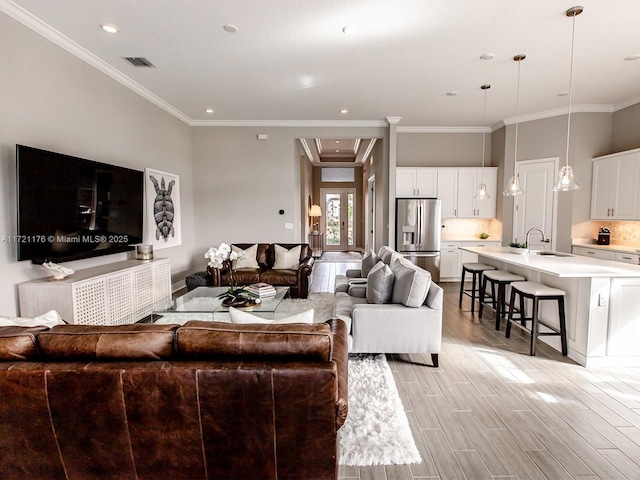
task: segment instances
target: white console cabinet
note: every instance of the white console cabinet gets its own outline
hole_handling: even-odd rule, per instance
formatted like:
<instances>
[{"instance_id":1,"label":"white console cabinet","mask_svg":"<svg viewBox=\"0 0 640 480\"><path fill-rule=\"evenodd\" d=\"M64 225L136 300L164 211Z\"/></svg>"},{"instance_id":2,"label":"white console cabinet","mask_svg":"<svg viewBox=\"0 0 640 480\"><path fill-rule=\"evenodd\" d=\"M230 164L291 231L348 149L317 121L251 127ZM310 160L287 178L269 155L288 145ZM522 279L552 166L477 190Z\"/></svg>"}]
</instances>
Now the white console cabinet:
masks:
<instances>
[{"instance_id":1,"label":"white console cabinet","mask_svg":"<svg viewBox=\"0 0 640 480\"><path fill-rule=\"evenodd\" d=\"M66 279L57 281L51 277L34 280L19 284L18 288L20 309L20 315L24 317L34 317L55 309L66 322L73 324L102 325L118 325L134 323L149 315L155 310L164 310L171 305L171 279L169 259L144 260L129 260L100 266L77 271Z\"/></svg>"}]
</instances>

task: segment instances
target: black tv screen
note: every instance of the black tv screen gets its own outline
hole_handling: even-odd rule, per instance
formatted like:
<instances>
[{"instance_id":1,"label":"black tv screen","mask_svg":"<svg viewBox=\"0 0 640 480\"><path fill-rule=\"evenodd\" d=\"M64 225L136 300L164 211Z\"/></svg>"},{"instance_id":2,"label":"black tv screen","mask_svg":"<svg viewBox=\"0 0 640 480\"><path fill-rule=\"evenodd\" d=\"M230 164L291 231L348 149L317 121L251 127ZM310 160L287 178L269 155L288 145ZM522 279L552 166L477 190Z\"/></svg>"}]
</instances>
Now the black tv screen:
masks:
<instances>
[{"instance_id":1,"label":"black tv screen","mask_svg":"<svg viewBox=\"0 0 640 480\"><path fill-rule=\"evenodd\" d=\"M142 242L143 220L143 172L20 145L16 145L17 169L18 218L17 229L18 260L32 260L33 264L48 261L61 262L132 250L134 245Z\"/></svg>"}]
</instances>

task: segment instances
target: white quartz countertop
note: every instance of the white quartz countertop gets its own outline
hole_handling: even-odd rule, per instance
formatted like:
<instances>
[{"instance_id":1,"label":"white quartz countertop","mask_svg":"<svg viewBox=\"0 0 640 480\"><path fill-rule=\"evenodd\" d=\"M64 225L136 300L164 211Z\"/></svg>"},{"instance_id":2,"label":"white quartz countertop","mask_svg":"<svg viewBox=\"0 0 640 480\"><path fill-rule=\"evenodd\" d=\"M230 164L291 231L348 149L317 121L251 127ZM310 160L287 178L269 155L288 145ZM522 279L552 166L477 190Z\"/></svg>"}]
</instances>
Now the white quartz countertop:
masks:
<instances>
[{"instance_id":1,"label":"white quartz countertop","mask_svg":"<svg viewBox=\"0 0 640 480\"><path fill-rule=\"evenodd\" d=\"M572 246L580 247L584 247L594 249L624 253L631 253L635 254L640 253L640 246L630 245L613 244L607 245L601 245L594 243L573 243Z\"/></svg>"},{"instance_id":2,"label":"white quartz countertop","mask_svg":"<svg viewBox=\"0 0 640 480\"><path fill-rule=\"evenodd\" d=\"M576 255L564 256L542 256L531 254L524 255L511 253L508 247L460 247L463 250L478 254L481 262L484 257L526 268L543 273L559 277L600 277L623 278L640 278L640 266Z\"/></svg>"},{"instance_id":3,"label":"white quartz countertop","mask_svg":"<svg viewBox=\"0 0 640 480\"><path fill-rule=\"evenodd\" d=\"M489 238L484 239L480 239L477 234L442 234L441 241L449 241L447 242L456 241L462 241L485 242L501 242L501 235L492 235L490 234Z\"/></svg>"}]
</instances>

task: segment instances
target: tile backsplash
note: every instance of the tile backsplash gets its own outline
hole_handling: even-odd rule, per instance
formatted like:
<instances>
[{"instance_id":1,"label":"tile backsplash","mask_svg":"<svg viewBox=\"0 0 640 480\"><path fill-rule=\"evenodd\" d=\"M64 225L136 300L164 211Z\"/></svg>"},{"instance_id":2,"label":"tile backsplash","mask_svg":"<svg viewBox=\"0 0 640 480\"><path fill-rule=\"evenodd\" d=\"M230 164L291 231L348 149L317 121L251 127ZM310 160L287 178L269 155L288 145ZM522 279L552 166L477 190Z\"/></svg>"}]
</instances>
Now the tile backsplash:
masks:
<instances>
[{"instance_id":1,"label":"tile backsplash","mask_svg":"<svg viewBox=\"0 0 640 480\"><path fill-rule=\"evenodd\" d=\"M592 238L597 239L599 228L604 227L609 229L611 236L611 243L634 245L640 245L640 222L634 221L625 222L617 221L613 222L603 221L592 221Z\"/></svg>"},{"instance_id":2,"label":"tile backsplash","mask_svg":"<svg viewBox=\"0 0 640 480\"><path fill-rule=\"evenodd\" d=\"M443 226L442 234L466 234L475 235L484 232L496 237L500 237L502 233L502 223L495 219L445 219L441 221Z\"/></svg>"}]
</instances>

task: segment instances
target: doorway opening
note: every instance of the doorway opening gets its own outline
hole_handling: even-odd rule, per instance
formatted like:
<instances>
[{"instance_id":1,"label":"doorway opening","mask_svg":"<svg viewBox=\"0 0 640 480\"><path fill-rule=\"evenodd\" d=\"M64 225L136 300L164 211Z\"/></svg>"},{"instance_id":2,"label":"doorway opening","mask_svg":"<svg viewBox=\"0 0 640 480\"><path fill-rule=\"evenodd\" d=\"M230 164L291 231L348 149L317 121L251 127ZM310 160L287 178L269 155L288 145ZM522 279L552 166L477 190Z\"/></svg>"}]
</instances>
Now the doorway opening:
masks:
<instances>
[{"instance_id":1,"label":"doorway opening","mask_svg":"<svg viewBox=\"0 0 640 480\"><path fill-rule=\"evenodd\" d=\"M320 188L320 195L323 208L325 212L322 218L323 228L325 233L324 240L324 250L329 251L348 251L355 250L357 245L356 218L356 188Z\"/></svg>"}]
</instances>

